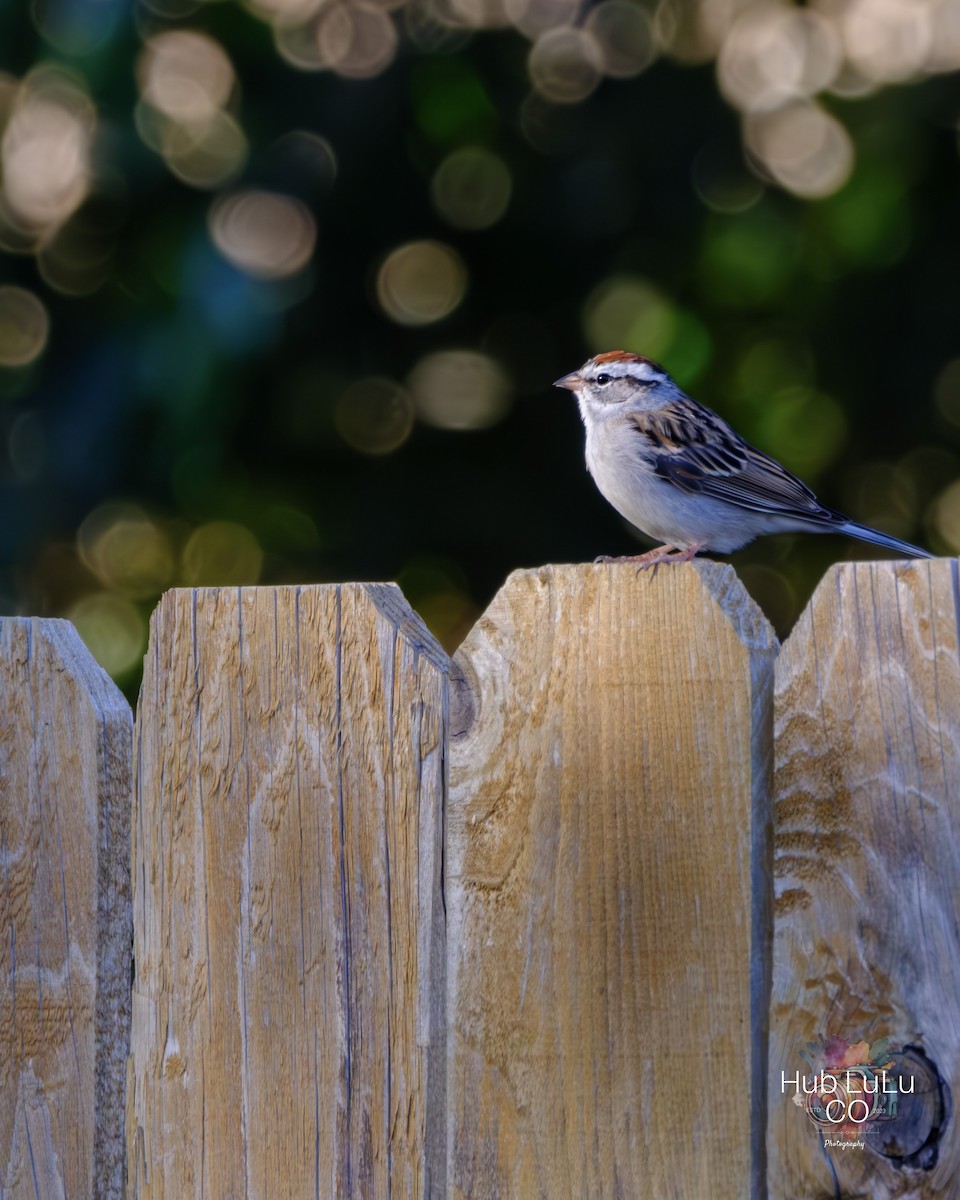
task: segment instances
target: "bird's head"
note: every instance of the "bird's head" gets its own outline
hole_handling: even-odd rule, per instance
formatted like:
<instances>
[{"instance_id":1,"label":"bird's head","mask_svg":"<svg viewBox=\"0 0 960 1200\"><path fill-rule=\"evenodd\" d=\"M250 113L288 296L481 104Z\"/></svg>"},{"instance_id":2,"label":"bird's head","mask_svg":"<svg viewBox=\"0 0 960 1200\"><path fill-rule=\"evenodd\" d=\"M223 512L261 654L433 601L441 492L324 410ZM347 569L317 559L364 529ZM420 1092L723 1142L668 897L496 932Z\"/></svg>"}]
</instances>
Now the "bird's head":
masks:
<instances>
[{"instance_id":1,"label":"bird's head","mask_svg":"<svg viewBox=\"0 0 960 1200\"><path fill-rule=\"evenodd\" d=\"M587 360L579 369L555 381L555 386L568 390L576 395L585 424L602 421L625 409L650 410L661 407L675 391L676 387L669 375L660 365L645 356L618 350L604 353Z\"/></svg>"}]
</instances>

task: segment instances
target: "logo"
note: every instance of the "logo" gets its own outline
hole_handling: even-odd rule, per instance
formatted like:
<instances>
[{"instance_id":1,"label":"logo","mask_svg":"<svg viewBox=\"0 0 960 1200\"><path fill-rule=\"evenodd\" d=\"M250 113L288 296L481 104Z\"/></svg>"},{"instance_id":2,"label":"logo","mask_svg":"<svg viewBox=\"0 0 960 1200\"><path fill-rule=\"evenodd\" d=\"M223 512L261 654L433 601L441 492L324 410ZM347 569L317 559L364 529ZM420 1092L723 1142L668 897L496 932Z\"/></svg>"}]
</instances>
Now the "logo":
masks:
<instances>
[{"instance_id":1,"label":"logo","mask_svg":"<svg viewBox=\"0 0 960 1200\"><path fill-rule=\"evenodd\" d=\"M879 1122L897 1120L900 1097L914 1091L914 1078L892 1073L894 1058L889 1051L889 1038L883 1038L871 1044L864 1040L851 1043L840 1037L819 1035L818 1042L809 1042L798 1052L813 1070L802 1078L798 1072L792 1077L781 1071L782 1093L793 1087L793 1103L802 1109L821 1133L825 1145L845 1149L863 1149L865 1134Z\"/></svg>"}]
</instances>

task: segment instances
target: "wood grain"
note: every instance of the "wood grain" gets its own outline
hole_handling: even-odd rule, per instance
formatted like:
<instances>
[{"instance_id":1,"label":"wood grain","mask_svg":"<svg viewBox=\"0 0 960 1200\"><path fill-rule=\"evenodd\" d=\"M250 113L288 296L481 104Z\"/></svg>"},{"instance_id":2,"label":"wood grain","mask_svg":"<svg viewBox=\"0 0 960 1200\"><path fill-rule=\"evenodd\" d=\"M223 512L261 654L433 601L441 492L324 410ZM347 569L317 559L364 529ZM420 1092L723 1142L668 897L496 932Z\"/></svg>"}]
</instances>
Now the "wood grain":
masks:
<instances>
[{"instance_id":1,"label":"wood grain","mask_svg":"<svg viewBox=\"0 0 960 1200\"><path fill-rule=\"evenodd\" d=\"M888 1034L894 1046L920 1046L956 1096L960 1093L960 688L960 579L955 559L931 562L843 564L829 571L784 647L776 671L776 923L770 1063L770 1195L785 1200L827 1197L952 1197L960 1194L960 1142L951 1121L911 1168L871 1150L824 1151L811 1123L782 1090L781 1071L806 1073L798 1049L819 1034L872 1041ZM925 1100L935 1122L938 1101L934 1088ZM917 1131L907 1132L905 1150L917 1150Z\"/></svg>"},{"instance_id":2,"label":"wood grain","mask_svg":"<svg viewBox=\"0 0 960 1200\"><path fill-rule=\"evenodd\" d=\"M138 721L134 861L135 982L128 1129L132 1197L422 1197L443 1195L445 1185L444 933L442 879L442 830L447 660L393 586L347 585L170 592L153 618Z\"/></svg>"},{"instance_id":3,"label":"wood grain","mask_svg":"<svg viewBox=\"0 0 960 1200\"><path fill-rule=\"evenodd\" d=\"M452 1197L643 1198L738 1197L760 1194L766 1067L764 1058L769 928L763 898L769 885L769 794L772 759L772 631L728 567L707 563L639 575L633 566L551 567L512 575L455 657L463 677L453 694L447 888L450 1027L448 1160ZM751 1030L751 981L756 992Z\"/></svg>"},{"instance_id":4,"label":"wood grain","mask_svg":"<svg viewBox=\"0 0 960 1200\"><path fill-rule=\"evenodd\" d=\"M0 622L0 1195L5 1199L75 1197L120 1200L124 1185L123 1096L129 1031L131 922L129 864L132 712L66 621L4 618Z\"/></svg>"}]
</instances>

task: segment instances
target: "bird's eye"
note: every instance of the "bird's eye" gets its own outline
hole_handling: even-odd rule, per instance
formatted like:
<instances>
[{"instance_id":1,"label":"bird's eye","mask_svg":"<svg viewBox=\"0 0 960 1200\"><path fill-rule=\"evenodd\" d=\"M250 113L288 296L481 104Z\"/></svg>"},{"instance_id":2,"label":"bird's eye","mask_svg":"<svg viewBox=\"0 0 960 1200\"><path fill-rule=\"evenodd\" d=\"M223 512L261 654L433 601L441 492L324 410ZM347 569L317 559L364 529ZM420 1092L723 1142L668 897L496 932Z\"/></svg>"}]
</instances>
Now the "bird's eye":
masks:
<instances>
[{"instance_id":1,"label":"bird's eye","mask_svg":"<svg viewBox=\"0 0 960 1200\"><path fill-rule=\"evenodd\" d=\"M604 386L612 382L613 377L611 375L604 373L598 374L595 379L595 383L600 386Z\"/></svg>"}]
</instances>

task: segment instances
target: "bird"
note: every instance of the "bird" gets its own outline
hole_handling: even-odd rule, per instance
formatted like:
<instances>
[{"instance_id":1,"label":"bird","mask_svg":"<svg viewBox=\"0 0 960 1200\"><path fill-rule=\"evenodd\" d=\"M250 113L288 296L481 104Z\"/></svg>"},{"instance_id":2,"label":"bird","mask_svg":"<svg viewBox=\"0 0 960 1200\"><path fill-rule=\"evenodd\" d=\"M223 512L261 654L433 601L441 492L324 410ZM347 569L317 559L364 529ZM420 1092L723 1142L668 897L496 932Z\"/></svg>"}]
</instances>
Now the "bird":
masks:
<instances>
[{"instance_id":1,"label":"bird","mask_svg":"<svg viewBox=\"0 0 960 1200\"><path fill-rule=\"evenodd\" d=\"M807 532L843 534L881 546L905 557L934 558L928 551L855 521L820 502L812 490L774 458L750 445L721 417L686 394L659 363L638 353L615 349L588 359L580 368L556 380L554 385L575 394L586 433L586 464L600 492L625 519L661 545L643 554L598 558L602 562L636 562L642 570L662 563L691 561L700 552L732 553L764 534Z\"/></svg>"}]
</instances>

